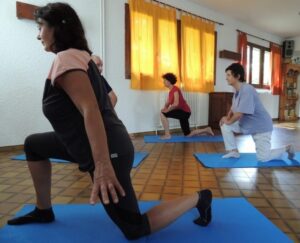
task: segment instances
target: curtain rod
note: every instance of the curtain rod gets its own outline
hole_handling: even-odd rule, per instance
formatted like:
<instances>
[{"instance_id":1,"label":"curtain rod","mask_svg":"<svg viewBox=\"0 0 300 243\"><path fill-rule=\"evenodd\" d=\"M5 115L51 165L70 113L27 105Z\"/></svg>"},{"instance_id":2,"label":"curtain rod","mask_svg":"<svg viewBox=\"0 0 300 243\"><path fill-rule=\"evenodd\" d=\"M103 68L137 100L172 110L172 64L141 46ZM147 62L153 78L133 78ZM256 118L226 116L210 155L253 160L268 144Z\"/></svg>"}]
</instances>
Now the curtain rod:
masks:
<instances>
[{"instance_id":1,"label":"curtain rod","mask_svg":"<svg viewBox=\"0 0 300 243\"><path fill-rule=\"evenodd\" d=\"M181 12L184 12L195 16L201 18L212 22L219 25L224 25L224 24L210 19L200 16L184 10L170 5L159 1L157 0L153 0L151 1L159 3L161 4L175 9Z\"/></svg>"},{"instance_id":2,"label":"curtain rod","mask_svg":"<svg viewBox=\"0 0 300 243\"><path fill-rule=\"evenodd\" d=\"M261 40L269 42L274 44L279 45L281 46L282 45L275 42L271 41L268 40L255 35L242 31L238 29L235 31L239 32L244 33L250 36L254 37L258 39L262 39Z\"/></svg>"}]
</instances>

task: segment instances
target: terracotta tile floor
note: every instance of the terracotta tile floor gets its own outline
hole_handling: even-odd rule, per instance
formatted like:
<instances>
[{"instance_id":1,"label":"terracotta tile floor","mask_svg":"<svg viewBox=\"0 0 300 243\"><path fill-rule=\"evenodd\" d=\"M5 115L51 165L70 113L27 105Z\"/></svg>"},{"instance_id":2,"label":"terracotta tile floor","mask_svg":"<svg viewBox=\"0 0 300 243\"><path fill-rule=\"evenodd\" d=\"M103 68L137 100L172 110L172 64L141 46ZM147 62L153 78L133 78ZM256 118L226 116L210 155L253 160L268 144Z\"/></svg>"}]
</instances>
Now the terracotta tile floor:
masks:
<instances>
[{"instance_id":1,"label":"terracotta tile floor","mask_svg":"<svg viewBox=\"0 0 300 243\"><path fill-rule=\"evenodd\" d=\"M300 242L300 168L286 168L258 169L254 168L244 169L206 169L193 156L193 152L224 152L224 147L222 143L145 144L142 137L138 137L133 141L137 151L148 151L150 154L138 168L132 170L132 178L137 197L141 200L168 200L197 191L202 188L211 188L215 197L244 197L292 239L296 242ZM25 162L10 160L10 156L17 155L23 151L0 152L0 227L6 224L7 219L11 218L25 203L35 203L35 197L31 179ZM53 163L52 193L53 203L88 203L91 188L91 184L89 176L78 171L76 164L57 164ZM275 147L289 143L296 143L297 150L300 151L300 128L299 123L276 124L272 144ZM244 152L250 152L254 151L254 145L250 137L241 135L238 139L239 143L239 149Z\"/></svg>"}]
</instances>

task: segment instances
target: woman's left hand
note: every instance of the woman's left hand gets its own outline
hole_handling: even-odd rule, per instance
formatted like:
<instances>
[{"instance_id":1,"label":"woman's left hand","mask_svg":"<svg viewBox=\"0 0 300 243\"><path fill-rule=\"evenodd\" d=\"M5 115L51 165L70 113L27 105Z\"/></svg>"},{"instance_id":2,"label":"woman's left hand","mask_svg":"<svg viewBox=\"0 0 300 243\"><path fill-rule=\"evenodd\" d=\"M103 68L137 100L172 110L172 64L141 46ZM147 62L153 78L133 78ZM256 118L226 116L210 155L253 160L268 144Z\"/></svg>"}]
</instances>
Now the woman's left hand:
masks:
<instances>
[{"instance_id":1,"label":"woman's left hand","mask_svg":"<svg viewBox=\"0 0 300 243\"><path fill-rule=\"evenodd\" d=\"M117 193L118 192L121 196L125 197L125 192L121 185L120 184L116 176L113 168L111 162L98 162L95 169L94 174L94 181L90 199L90 204L95 204L100 193L102 201L105 205L110 203L109 196L110 195L114 203L118 203L119 199Z\"/></svg>"}]
</instances>

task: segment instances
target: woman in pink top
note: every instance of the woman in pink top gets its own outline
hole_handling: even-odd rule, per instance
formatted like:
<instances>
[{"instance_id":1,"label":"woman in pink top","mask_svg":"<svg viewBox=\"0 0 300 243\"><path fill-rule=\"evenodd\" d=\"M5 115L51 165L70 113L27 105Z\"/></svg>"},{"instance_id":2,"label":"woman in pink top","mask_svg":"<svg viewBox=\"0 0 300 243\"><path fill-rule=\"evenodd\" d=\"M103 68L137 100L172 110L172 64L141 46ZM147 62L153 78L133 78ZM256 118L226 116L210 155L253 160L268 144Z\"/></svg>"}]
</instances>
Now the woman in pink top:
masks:
<instances>
[{"instance_id":1,"label":"woman in pink top","mask_svg":"<svg viewBox=\"0 0 300 243\"><path fill-rule=\"evenodd\" d=\"M163 202L144 212L140 211L130 176L134 157L134 147L127 132L126 128L116 114L107 94L107 90L96 65L91 59L91 55L80 19L74 9L65 3L51 3L37 9L35 15L39 28L38 38L41 42L46 52L50 52L55 54L52 67L46 80L42 104L43 112L53 127L53 131L29 135L24 142L25 153L36 194L36 205L35 209L21 216L8 220L8 225L21 225L33 223L51 223L55 221L55 216L51 200L51 165L49 158L64 159L78 163L79 170L90 174L93 183L90 200L90 204L95 204L99 197L107 214L128 240L138 239L164 228L184 213L195 207L200 212L194 223L201 226L206 226L212 221L212 192L206 189L168 201ZM101 215L90 214L85 217L100 217ZM59 227L64 227L61 218L58 223ZM96 227L102 228L102 224Z\"/></svg>"},{"instance_id":2,"label":"woman in pink top","mask_svg":"<svg viewBox=\"0 0 300 243\"><path fill-rule=\"evenodd\" d=\"M170 139L171 137L169 127L169 123L167 118L179 119L181 128L184 135L189 137L205 133L215 135L210 127L207 127L203 129L197 129L193 131L190 130L189 122L189 118L191 114L191 110L189 106L186 102L183 96L181 91L175 84L177 80L176 76L172 73L167 73L162 76L164 81L164 85L170 90L168 99L161 111L160 115L162 124L165 131L165 135L160 138L163 139Z\"/></svg>"}]
</instances>

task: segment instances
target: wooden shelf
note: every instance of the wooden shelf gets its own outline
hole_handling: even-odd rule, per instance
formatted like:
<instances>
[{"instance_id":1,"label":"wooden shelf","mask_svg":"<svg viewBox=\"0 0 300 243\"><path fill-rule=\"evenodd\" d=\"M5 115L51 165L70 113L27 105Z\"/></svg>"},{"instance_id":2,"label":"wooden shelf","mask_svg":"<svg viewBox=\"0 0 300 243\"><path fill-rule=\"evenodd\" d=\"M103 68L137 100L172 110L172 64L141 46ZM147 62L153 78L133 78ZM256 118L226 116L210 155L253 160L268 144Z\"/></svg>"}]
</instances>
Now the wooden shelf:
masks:
<instances>
[{"instance_id":1,"label":"wooden shelf","mask_svg":"<svg viewBox=\"0 0 300 243\"><path fill-rule=\"evenodd\" d=\"M219 52L219 57L222 58L230 59L238 61L240 61L241 55L242 54L226 50L223 50Z\"/></svg>"},{"instance_id":2,"label":"wooden shelf","mask_svg":"<svg viewBox=\"0 0 300 243\"><path fill-rule=\"evenodd\" d=\"M292 117L288 118L285 118L285 121L296 121L300 118L296 117Z\"/></svg>"},{"instance_id":3,"label":"wooden shelf","mask_svg":"<svg viewBox=\"0 0 300 243\"><path fill-rule=\"evenodd\" d=\"M286 96L287 98L285 99L290 100L298 100L298 97L290 97Z\"/></svg>"},{"instance_id":4,"label":"wooden shelf","mask_svg":"<svg viewBox=\"0 0 300 243\"><path fill-rule=\"evenodd\" d=\"M17 0L16 5L16 14L17 18L22 19L24 19L35 20L34 13L38 6L33 5L25 3L19 2Z\"/></svg>"},{"instance_id":5,"label":"wooden shelf","mask_svg":"<svg viewBox=\"0 0 300 243\"><path fill-rule=\"evenodd\" d=\"M297 89L297 85L298 77L300 73L300 65L298 64L293 64L289 63L287 64L283 64L282 75L283 84L282 85L282 94L280 95L279 108L279 120L282 121L294 121L298 120L298 115L295 109L297 104L298 98L298 94L294 95L293 95Z\"/></svg>"}]
</instances>

